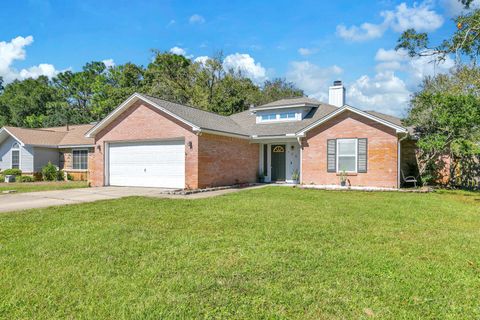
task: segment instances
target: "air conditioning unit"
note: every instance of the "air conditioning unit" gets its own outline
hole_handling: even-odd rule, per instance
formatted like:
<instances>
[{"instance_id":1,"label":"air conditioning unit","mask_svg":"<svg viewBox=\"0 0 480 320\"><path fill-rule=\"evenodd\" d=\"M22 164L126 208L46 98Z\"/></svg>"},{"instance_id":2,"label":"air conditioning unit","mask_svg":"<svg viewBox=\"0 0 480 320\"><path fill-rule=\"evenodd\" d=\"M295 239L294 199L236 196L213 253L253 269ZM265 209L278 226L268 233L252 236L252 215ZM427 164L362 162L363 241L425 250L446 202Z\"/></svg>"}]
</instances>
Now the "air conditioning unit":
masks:
<instances>
[{"instance_id":1,"label":"air conditioning unit","mask_svg":"<svg viewBox=\"0 0 480 320\"><path fill-rule=\"evenodd\" d=\"M16 181L16 176L14 175L6 175L5 178L5 182L7 183L11 183Z\"/></svg>"}]
</instances>

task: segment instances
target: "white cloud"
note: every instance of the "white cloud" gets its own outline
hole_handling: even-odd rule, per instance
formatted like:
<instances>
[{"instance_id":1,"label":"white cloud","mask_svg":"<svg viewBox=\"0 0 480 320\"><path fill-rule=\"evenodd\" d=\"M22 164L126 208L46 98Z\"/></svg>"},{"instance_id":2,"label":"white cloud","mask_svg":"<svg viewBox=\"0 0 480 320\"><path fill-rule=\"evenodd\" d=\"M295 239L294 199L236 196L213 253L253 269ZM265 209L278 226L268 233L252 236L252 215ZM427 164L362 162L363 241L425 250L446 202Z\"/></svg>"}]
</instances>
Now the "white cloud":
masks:
<instances>
[{"instance_id":1,"label":"white cloud","mask_svg":"<svg viewBox=\"0 0 480 320\"><path fill-rule=\"evenodd\" d=\"M173 20L170 20L168 24L166 26L167 28L172 26L176 24L176 20L172 19Z\"/></svg>"},{"instance_id":2,"label":"white cloud","mask_svg":"<svg viewBox=\"0 0 480 320\"><path fill-rule=\"evenodd\" d=\"M192 14L194 15L190 16L189 21L190 24L201 24L205 23L205 18L202 16L198 14Z\"/></svg>"},{"instance_id":3,"label":"white cloud","mask_svg":"<svg viewBox=\"0 0 480 320\"><path fill-rule=\"evenodd\" d=\"M187 51L181 47L175 46L168 51L173 54L180 55L184 56L189 59L193 58L193 55L187 55Z\"/></svg>"},{"instance_id":4,"label":"white cloud","mask_svg":"<svg viewBox=\"0 0 480 320\"><path fill-rule=\"evenodd\" d=\"M444 21L443 17L434 11L431 7L431 1L426 1L417 6L416 2L411 8L405 3L401 3L392 10L382 11L380 15L383 17L383 22L379 24L364 23L359 26L353 26L347 27L344 25L337 25L337 35L347 40L354 41L363 41L380 38L389 28L396 32L402 32L410 28L414 28L418 31L433 31L441 27Z\"/></svg>"},{"instance_id":5,"label":"white cloud","mask_svg":"<svg viewBox=\"0 0 480 320\"><path fill-rule=\"evenodd\" d=\"M287 80L291 81L297 85L300 89L304 90L306 94L323 101L328 101L328 95L327 95L329 83L337 79L338 75L342 74L343 70L339 67L334 65L334 66L323 68L308 61L294 61L290 63L286 76Z\"/></svg>"},{"instance_id":6,"label":"white cloud","mask_svg":"<svg viewBox=\"0 0 480 320\"><path fill-rule=\"evenodd\" d=\"M444 20L442 16L438 14L430 8L430 5L427 1L418 6L415 4L410 9L404 2L397 6L395 11L384 11L381 15L385 17L386 21L391 20L391 26L394 31L398 32L402 32L410 28L420 31L430 32L440 28L443 24Z\"/></svg>"},{"instance_id":7,"label":"white cloud","mask_svg":"<svg viewBox=\"0 0 480 320\"><path fill-rule=\"evenodd\" d=\"M180 55L184 55L185 57L186 53L185 49L184 49L180 47L174 46L176 47L172 47L169 51L170 53Z\"/></svg>"},{"instance_id":8,"label":"white cloud","mask_svg":"<svg viewBox=\"0 0 480 320\"><path fill-rule=\"evenodd\" d=\"M101 61L105 64L105 66L108 68L114 67L115 65L115 64L114 60L110 58L111 59L106 59Z\"/></svg>"},{"instance_id":9,"label":"white cloud","mask_svg":"<svg viewBox=\"0 0 480 320\"><path fill-rule=\"evenodd\" d=\"M256 63L253 57L247 54L234 53L236 54L227 55L223 61L223 65L224 69L228 70L232 69L237 72L242 72L246 76L256 83L260 83L267 79L266 72L266 68L262 67L260 63Z\"/></svg>"},{"instance_id":10,"label":"white cloud","mask_svg":"<svg viewBox=\"0 0 480 320\"><path fill-rule=\"evenodd\" d=\"M362 23L359 27L355 26L347 27L344 25L337 25L337 35L347 40L354 41L363 41L378 38L382 36L388 27L388 24L379 24L379 25L368 23Z\"/></svg>"},{"instance_id":11,"label":"white cloud","mask_svg":"<svg viewBox=\"0 0 480 320\"><path fill-rule=\"evenodd\" d=\"M387 50L380 48L376 54L375 59L378 63L376 67L377 72L392 71L398 71L405 72L409 78L408 80L410 88L418 85L425 76L432 76L436 74L448 72L455 64L453 60L448 55L444 62L438 63L429 56L410 58L405 50L393 50L395 49Z\"/></svg>"},{"instance_id":12,"label":"white cloud","mask_svg":"<svg viewBox=\"0 0 480 320\"><path fill-rule=\"evenodd\" d=\"M316 50L315 49L303 48L299 48L298 51L299 54L303 56L307 56L312 54L315 53Z\"/></svg>"},{"instance_id":13,"label":"white cloud","mask_svg":"<svg viewBox=\"0 0 480 320\"><path fill-rule=\"evenodd\" d=\"M372 78L366 75L362 76L347 88L347 103L365 110L374 110L385 113L395 115L401 115L408 103L411 92L408 90L404 81L395 75L393 71L379 72Z\"/></svg>"},{"instance_id":14,"label":"white cloud","mask_svg":"<svg viewBox=\"0 0 480 320\"><path fill-rule=\"evenodd\" d=\"M33 43L34 40L32 36L23 37L19 36L9 42L1 41L0 44L0 75L4 80L7 83L11 82L16 79L36 78L42 75L50 77L55 76L58 72L53 65L44 63L19 70L15 69L12 65L17 61L26 60L26 52L25 47Z\"/></svg>"},{"instance_id":15,"label":"white cloud","mask_svg":"<svg viewBox=\"0 0 480 320\"><path fill-rule=\"evenodd\" d=\"M363 75L347 88L347 95L348 103L353 105L362 109L370 109L399 116L404 114L412 93L416 90L424 77L446 72L454 66L454 61L448 56L444 62L439 64L430 63L432 57L425 57L413 58L409 57L406 51L402 50L397 51L393 50L386 50L382 48L377 51L375 58L377 63L376 68L376 73L374 77ZM401 73L405 75L400 78L396 73Z\"/></svg>"},{"instance_id":16,"label":"white cloud","mask_svg":"<svg viewBox=\"0 0 480 320\"><path fill-rule=\"evenodd\" d=\"M210 57L206 56L199 56L194 59L194 62L204 65L209 58L210 60Z\"/></svg>"}]
</instances>

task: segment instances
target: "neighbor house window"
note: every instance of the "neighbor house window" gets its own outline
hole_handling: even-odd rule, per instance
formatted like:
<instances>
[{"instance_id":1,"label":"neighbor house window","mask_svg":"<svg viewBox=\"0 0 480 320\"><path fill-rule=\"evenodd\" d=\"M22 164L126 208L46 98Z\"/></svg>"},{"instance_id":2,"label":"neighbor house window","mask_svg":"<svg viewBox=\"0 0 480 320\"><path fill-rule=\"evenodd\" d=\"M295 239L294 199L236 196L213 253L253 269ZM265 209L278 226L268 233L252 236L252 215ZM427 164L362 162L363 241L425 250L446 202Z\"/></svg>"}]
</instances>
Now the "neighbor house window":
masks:
<instances>
[{"instance_id":1,"label":"neighbor house window","mask_svg":"<svg viewBox=\"0 0 480 320\"><path fill-rule=\"evenodd\" d=\"M72 151L73 161L73 169L81 170L85 170L88 169L88 150L74 150Z\"/></svg>"},{"instance_id":2,"label":"neighbor house window","mask_svg":"<svg viewBox=\"0 0 480 320\"><path fill-rule=\"evenodd\" d=\"M261 115L261 120L263 121L276 120L276 114L265 114Z\"/></svg>"},{"instance_id":3,"label":"neighbor house window","mask_svg":"<svg viewBox=\"0 0 480 320\"><path fill-rule=\"evenodd\" d=\"M295 112L283 112L285 113L280 113L280 119L296 119L296 115Z\"/></svg>"},{"instance_id":4,"label":"neighbor house window","mask_svg":"<svg viewBox=\"0 0 480 320\"><path fill-rule=\"evenodd\" d=\"M357 172L357 139L337 139L337 172L343 172L341 171L352 172Z\"/></svg>"},{"instance_id":5,"label":"neighbor house window","mask_svg":"<svg viewBox=\"0 0 480 320\"><path fill-rule=\"evenodd\" d=\"M20 169L20 147L18 143L14 143L12 146L11 153L11 168L14 169Z\"/></svg>"}]
</instances>

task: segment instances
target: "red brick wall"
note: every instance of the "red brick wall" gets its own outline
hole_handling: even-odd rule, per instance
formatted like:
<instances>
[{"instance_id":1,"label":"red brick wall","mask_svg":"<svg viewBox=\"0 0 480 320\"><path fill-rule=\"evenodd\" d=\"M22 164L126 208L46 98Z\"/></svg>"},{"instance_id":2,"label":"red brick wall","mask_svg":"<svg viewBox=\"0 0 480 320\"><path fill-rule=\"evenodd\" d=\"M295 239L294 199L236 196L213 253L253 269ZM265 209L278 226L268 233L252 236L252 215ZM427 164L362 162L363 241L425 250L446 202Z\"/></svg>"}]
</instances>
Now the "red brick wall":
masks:
<instances>
[{"instance_id":1,"label":"red brick wall","mask_svg":"<svg viewBox=\"0 0 480 320\"><path fill-rule=\"evenodd\" d=\"M65 148L63 149L59 149L60 153L60 158L59 165L60 169L67 173L71 175L75 181L80 180L89 180L89 174L92 170L77 170L73 169L73 159L72 148ZM93 148L88 148L89 152L88 159L88 168L91 168L94 159Z\"/></svg>"},{"instance_id":2,"label":"red brick wall","mask_svg":"<svg viewBox=\"0 0 480 320\"><path fill-rule=\"evenodd\" d=\"M165 139L174 138L185 138L185 152L186 156L185 161L186 170L185 175L187 188L198 188L198 136L192 132L190 127L149 105L141 102L137 102L100 132L95 137L95 147L90 169L90 181L93 186L104 186L104 160L105 142L145 140ZM192 148L187 144L192 142Z\"/></svg>"},{"instance_id":3,"label":"red brick wall","mask_svg":"<svg viewBox=\"0 0 480 320\"><path fill-rule=\"evenodd\" d=\"M338 185L340 180L337 173L331 173L327 172L327 139L352 138L368 138L368 172L347 176L352 186L397 187L397 146L398 140L395 130L368 119L348 111L313 129L307 133L307 137L303 139L302 168L302 183L307 184L312 184L326 185L333 184Z\"/></svg>"},{"instance_id":4,"label":"red brick wall","mask_svg":"<svg viewBox=\"0 0 480 320\"><path fill-rule=\"evenodd\" d=\"M199 138L199 147L198 154L199 160L198 175L200 188L216 186L231 185L237 183L255 182L257 178L257 174L259 163L259 148L258 144L252 144L247 140L222 136L207 134L202 134Z\"/></svg>"}]
</instances>

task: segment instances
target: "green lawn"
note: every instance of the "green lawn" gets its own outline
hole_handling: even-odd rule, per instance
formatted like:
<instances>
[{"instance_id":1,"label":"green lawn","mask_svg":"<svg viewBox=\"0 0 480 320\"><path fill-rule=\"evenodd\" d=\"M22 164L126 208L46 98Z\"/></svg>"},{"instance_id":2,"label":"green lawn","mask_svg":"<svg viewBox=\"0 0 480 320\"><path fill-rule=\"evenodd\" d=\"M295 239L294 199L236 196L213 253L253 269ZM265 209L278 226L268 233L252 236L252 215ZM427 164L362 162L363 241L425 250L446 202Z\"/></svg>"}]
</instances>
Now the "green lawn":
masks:
<instances>
[{"instance_id":1,"label":"green lawn","mask_svg":"<svg viewBox=\"0 0 480 320\"><path fill-rule=\"evenodd\" d=\"M0 198L1 196L1 192L8 190L14 190L18 193L31 192L41 191L56 190L70 189L75 188L83 188L88 187L88 183L85 181L61 181L59 182L38 182L26 183L28 182L22 183L0 183Z\"/></svg>"},{"instance_id":2,"label":"green lawn","mask_svg":"<svg viewBox=\"0 0 480 320\"><path fill-rule=\"evenodd\" d=\"M439 193L427 194L336 192L270 187L235 193L215 198L196 200L175 200L138 197L0 215L0 318L10 319L19 318L50 319L54 318L113 319L243 318L352 319L372 318L385 319L478 319L480 315L480 193Z\"/></svg>"}]
</instances>

